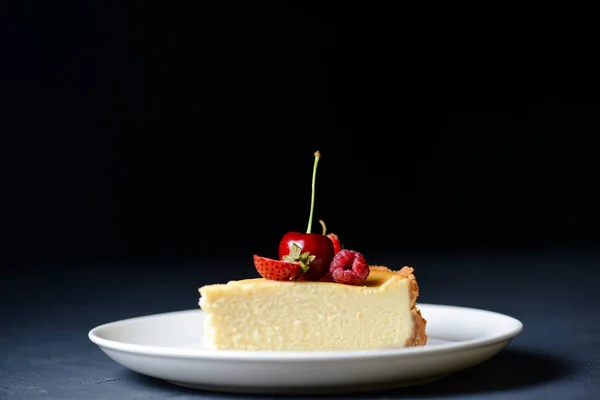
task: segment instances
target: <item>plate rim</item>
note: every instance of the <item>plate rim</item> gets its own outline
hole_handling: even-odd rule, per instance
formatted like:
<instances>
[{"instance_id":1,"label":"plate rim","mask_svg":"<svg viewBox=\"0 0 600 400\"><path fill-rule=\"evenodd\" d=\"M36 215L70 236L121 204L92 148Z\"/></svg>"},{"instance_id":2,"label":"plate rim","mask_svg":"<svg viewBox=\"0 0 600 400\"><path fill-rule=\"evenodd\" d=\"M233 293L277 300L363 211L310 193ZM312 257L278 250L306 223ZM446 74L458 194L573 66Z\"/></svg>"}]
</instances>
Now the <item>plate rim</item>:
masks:
<instances>
[{"instance_id":1,"label":"plate rim","mask_svg":"<svg viewBox=\"0 0 600 400\"><path fill-rule=\"evenodd\" d=\"M170 315L180 314L205 313L200 309L190 309L151 314L117 320L99 325L91 329L88 333L89 340L103 349L106 349L133 354L141 354L150 356L191 359L239 361L304 361L357 359L389 357L403 357L418 356L468 350L492 345L511 340L521 333L525 329L522 321L512 316L499 312L477 308L443 304L419 303L418 308L444 308L469 312L481 312L493 315L497 317L509 320L516 325L510 330L488 336L456 342L452 342L430 347L411 347L356 350L310 351L277 351L209 350L126 343L99 337L98 332L112 325L127 323Z\"/></svg>"}]
</instances>

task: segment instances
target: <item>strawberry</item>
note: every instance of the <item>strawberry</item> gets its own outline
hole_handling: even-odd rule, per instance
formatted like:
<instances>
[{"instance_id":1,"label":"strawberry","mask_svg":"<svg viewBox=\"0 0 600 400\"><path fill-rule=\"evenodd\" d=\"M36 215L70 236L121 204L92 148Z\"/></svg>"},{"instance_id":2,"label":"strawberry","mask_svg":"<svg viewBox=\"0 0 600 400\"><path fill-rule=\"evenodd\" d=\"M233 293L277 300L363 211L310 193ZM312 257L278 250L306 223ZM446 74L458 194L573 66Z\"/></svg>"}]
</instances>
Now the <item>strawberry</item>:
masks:
<instances>
[{"instance_id":1,"label":"strawberry","mask_svg":"<svg viewBox=\"0 0 600 400\"><path fill-rule=\"evenodd\" d=\"M327 229L324 221L323 220L319 220L320 225L321 223L322 229L322 234L326 236L333 242L334 248L334 254L337 254L342 248L341 243L338 236L336 234L332 233L327 234L326 231Z\"/></svg>"},{"instance_id":2,"label":"strawberry","mask_svg":"<svg viewBox=\"0 0 600 400\"><path fill-rule=\"evenodd\" d=\"M339 238L336 234L332 233L330 233L326 235L333 243L334 247L334 254L337 254L342 249L341 244Z\"/></svg>"},{"instance_id":3,"label":"strawberry","mask_svg":"<svg viewBox=\"0 0 600 400\"><path fill-rule=\"evenodd\" d=\"M300 262L293 262L276 260L254 255L254 264L259 274L265 279L281 281L295 280L304 272Z\"/></svg>"}]
</instances>

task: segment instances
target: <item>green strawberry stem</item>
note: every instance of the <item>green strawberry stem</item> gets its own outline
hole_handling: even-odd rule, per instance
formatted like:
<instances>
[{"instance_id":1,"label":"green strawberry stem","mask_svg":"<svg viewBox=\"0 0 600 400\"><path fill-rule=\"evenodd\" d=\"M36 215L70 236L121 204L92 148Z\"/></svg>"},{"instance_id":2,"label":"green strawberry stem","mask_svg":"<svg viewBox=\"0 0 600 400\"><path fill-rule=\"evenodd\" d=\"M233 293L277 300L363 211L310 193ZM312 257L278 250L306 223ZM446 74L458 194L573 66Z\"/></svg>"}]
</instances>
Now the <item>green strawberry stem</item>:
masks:
<instances>
[{"instance_id":1,"label":"green strawberry stem","mask_svg":"<svg viewBox=\"0 0 600 400\"><path fill-rule=\"evenodd\" d=\"M314 153L315 159L313 168L312 183L311 198L311 202L309 218L308 225L306 233L311 233L314 205L315 193L315 189L316 175L317 167L320 157L320 153L321 152L317 151Z\"/></svg>"},{"instance_id":2,"label":"green strawberry stem","mask_svg":"<svg viewBox=\"0 0 600 400\"><path fill-rule=\"evenodd\" d=\"M307 272L309 268L309 264L317 257L307 252L302 253L300 247L295 243L293 243L291 248L289 254L283 257L283 260L289 262L298 262L303 274Z\"/></svg>"}]
</instances>

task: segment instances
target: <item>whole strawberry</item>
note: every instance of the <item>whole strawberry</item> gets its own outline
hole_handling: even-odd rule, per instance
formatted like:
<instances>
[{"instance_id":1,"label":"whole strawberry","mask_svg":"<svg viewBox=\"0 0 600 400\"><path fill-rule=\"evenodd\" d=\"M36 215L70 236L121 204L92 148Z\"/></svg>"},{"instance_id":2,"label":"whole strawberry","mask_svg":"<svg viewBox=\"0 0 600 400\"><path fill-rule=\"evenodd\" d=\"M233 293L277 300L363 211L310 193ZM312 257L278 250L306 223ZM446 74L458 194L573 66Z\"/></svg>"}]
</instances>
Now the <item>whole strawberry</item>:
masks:
<instances>
[{"instance_id":1,"label":"whole strawberry","mask_svg":"<svg viewBox=\"0 0 600 400\"><path fill-rule=\"evenodd\" d=\"M332 233L325 235L333 242L334 248L334 254L336 254L340 251L342 250L341 243L338 236L336 234Z\"/></svg>"},{"instance_id":2,"label":"whole strawberry","mask_svg":"<svg viewBox=\"0 0 600 400\"><path fill-rule=\"evenodd\" d=\"M337 254L342 248L341 243L339 237L335 233L331 233L327 234L326 231L326 226L324 221L322 220L318 220L321 225L323 230L322 235L324 235L328 237L332 242L334 247L334 254Z\"/></svg>"}]
</instances>

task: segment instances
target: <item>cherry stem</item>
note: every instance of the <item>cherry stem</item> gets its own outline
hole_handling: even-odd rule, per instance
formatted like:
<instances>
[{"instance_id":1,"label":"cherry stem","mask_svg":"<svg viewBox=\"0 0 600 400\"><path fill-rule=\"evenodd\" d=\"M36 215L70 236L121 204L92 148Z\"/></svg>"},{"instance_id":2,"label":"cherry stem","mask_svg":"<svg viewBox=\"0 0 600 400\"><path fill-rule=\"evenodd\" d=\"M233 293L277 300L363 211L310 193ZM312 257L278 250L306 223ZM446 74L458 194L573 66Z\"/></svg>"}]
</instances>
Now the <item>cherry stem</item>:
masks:
<instances>
[{"instance_id":1,"label":"cherry stem","mask_svg":"<svg viewBox=\"0 0 600 400\"><path fill-rule=\"evenodd\" d=\"M309 218L308 225L306 233L311 233L314 205L315 193L315 189L316 175L317 167L320 157L320 153L321 152L317 151L314 153L315 159L313 168L312 183L311 198L311 202Z\"/></svg>"},{"instance_id":2,"label":"cherry stem","mask_svg":"<svg viewBox=\"0 0 600 400\"><path fill-rule=\"evenodd\" d=\"M319 222L321 225L323 230L322 233L324 235L326 235L326 226L324 221L323 220L319 220Z\"/></svg>"}]
</instances>

